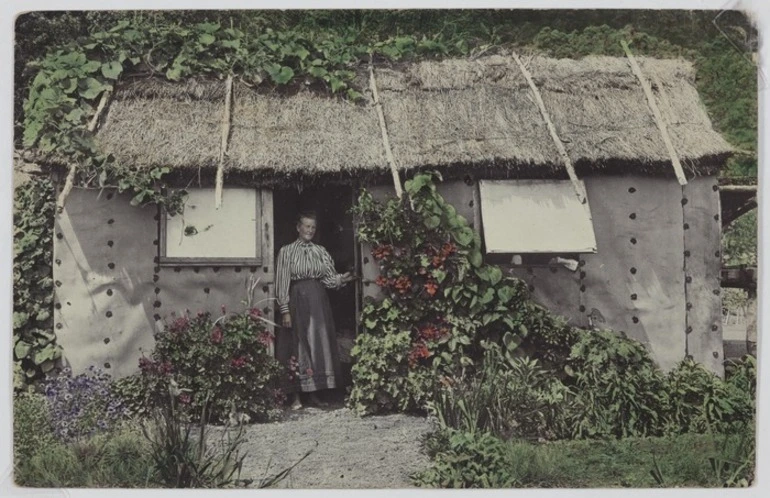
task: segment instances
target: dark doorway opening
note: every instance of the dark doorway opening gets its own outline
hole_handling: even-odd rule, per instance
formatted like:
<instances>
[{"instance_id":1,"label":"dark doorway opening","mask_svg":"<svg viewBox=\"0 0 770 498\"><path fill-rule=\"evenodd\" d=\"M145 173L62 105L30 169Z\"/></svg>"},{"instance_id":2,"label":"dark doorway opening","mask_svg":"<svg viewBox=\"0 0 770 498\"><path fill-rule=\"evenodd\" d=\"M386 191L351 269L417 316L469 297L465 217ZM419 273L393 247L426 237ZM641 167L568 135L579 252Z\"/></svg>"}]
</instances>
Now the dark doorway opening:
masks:
<instances>
[{"instance_id":1,"label":"dark doorway opening","mask_svg":"<svg viewBox=\"0 0 770 498\"><path fill-rule=\"evenodd\" d=\"M275 260L281 247L297 239L296 222L297 215L304 211L314 211L317 215L317 230L313 242L326 248L332 257L337 273L355 270L354 232L352 216L349 212L353 200L352 187L340 185L317 186L274 190L273 197L274 216ZM355 338L356 322L356 312L355 285L349 284L338 290L329 290L328 294L333 312L344 376L345 386L350 384L350 363L349 352ZM276 348L283 347L279 332ZM280 323L280 316L276 316L276 323Z\"/></svg>"}]
</instances>

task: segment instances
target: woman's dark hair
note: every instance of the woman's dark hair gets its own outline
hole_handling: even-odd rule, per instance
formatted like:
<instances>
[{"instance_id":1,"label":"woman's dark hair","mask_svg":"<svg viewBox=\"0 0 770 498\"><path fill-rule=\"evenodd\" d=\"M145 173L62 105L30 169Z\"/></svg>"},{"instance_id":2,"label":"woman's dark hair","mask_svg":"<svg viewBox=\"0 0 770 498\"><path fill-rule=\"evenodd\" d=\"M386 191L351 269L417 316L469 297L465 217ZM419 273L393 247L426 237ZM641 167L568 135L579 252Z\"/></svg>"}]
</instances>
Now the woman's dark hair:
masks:
<instances>
[{"instance_id":1,"label":"woman's dark hair","mask_svg":"<svg viewBox=\"0 0 770 498\"><path fill-rule=\"evenodd\" d=\"M317 214L315 211L311 210L305 210L307 211L302 211L297 215L296 220L296 224L299 224L303 218L315 220L317 223Z\"/></svg>"}]
</instances>

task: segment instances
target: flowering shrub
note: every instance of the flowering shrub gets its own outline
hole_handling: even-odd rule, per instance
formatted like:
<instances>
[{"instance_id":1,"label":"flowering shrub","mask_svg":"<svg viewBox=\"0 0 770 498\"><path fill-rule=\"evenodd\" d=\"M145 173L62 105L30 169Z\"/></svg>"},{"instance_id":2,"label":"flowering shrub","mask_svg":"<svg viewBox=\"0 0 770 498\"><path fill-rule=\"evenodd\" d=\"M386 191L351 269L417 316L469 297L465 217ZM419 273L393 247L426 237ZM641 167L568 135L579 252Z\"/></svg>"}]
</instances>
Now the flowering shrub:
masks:
<instances>
[{"instance_id":1,"label":"flowering shrub","mask_svg":"<svg viewBox=\"0 0 770 498\"><path fill-rule=\"evenodd\" d=\"M205 406L210 421L223 424L234 414L257 420L265 420L275 414L283 395L278 387L283 368L269 353L268 348L272 341L272 334L266 329L264 319L258 309L252 309L244 313L227 313L223 306L221 316L213 320L210 313L200 312L193 316L188 312L180 316L172 316L164 331L156 336L156 346L150 356L140 358L138 382L150 395L143 400L148 406L159 405L168 394L169 384L173 381L179 389L176 400L180 408L194 419L200 417ZM126 392L141 397L143 389L138 389L125 380Z\"/></svg>"},{"instance_id":2,"label":"flowering shrub","mask_svg":"<svg viewBox=\"0 0 770 498\"><path fill-rule=\"evenodd\" d=\"M45 382L45 394L55 435L62 441L77 440L100 431L106 431L127 414L127 410L123 407L120 399L112 392L110 384L111 377L96 367L91 366L83 373L73 377L70 368L64 368L58 376L48 378Z\"/></svg>"},{"instance_id":3,"label":"flowering shrub","mask_svg":"<svg viewBox=\"0 0 770 498\"><path fill-rule=\"evenodd\" d=\"M532 332L537 332L541 339L530 338L529 343L534 344L566 327L551 316L547 311L528 300L528 293L522 281L504 277L499 267L483 264L480 238L463 217L437 193L434 178L440 178L435 174L419 174L405 184L405 194L402 200L392 200L384 205L374 201L370 194L364 190L353 210L358 219L360 240L371 245L373 258L379 264L380 274L376 282L382 289L384 297L380 302L369 301L363 306L362 321L364 329L351 353L355 360L350 405L361 414L393 409L423 409L432 392L431 379L472 367L483 354L480 342L485 339L499 341L506 337L505 350L514 350ZM546 347L555 357L568 355L569 344ZM398 348L393 342L398 336Z\"/></svg>"}]
</instances>

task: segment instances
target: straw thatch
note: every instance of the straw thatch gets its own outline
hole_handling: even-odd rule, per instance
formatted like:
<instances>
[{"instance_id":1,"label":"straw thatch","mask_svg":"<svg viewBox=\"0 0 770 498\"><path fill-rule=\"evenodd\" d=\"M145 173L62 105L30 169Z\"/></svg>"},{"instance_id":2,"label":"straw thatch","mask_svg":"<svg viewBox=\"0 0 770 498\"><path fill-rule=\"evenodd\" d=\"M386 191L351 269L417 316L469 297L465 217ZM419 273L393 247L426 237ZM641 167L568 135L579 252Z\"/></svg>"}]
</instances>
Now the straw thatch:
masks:
<instances>
[{"instance_id":1,"label":"straw thatch","mask_svg":"<svg viewBox=\"0 0 770 498\"><path fill-rule=\"evenodd\" d=\"M498 55L471 60L429 61L392 67L376 67L376 79L396 163L400 169L451 166L540 170L561 170L559 155L522 73L511 57ZM387 166L378 119L368 92L363 103L356 104L304 90L288 95L260 93L237 82L234 87L232 121L226 164L229 172L326 173L386 171ZM570 159L585 171L623 162L625 169L639 171L671 168L669 156L640 85L625 58L589 57L579 60L559 60L535 57L525 60ZM139 166L164 165L182 169L217 167L225 82L192 80L177 84L148 79L132 81L118 88L98 137L102 149ZM639 58L640 66L651 81L658 104L679 157L687 166L697 162L721 162L732 149L713 129L694 87L694 67L685 61Z\"/></svg>"}]
</instances>

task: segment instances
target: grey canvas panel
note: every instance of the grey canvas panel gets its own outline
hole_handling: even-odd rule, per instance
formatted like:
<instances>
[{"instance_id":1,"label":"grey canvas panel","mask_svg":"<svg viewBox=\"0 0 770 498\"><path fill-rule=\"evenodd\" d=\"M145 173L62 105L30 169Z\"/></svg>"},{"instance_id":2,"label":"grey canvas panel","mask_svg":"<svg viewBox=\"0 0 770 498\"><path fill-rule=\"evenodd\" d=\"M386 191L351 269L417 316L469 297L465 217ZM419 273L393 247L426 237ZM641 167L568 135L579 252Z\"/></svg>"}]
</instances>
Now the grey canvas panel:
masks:
<instances>
[{"instance_id":1,"label":"grey canvas panel","mask_svg":"<svg viewBox=\"0 0 770 498\"><path fill-rule=\"evenodd\" d=\"M587 325L586 314L581 311L580 270L573 272L563 266L557 265L550 267L512 267L508 270L509 274L521 279L527 283L532 299L554 313L563 317L573 326L583 327Z\"/></svg>"},{"instance_id":2,"label":"grey canvas panel","mask_svg":"<svg viewBox=\"0 0 770 498\"><path fill-rule=\"evenodd\" d=\"M272 305L273 281L272 260L259 267L161 267L156 264L158 253L158 215L156 207L134 207L129 205L130 197L106 191L73 189L62 214L58 215L55 225L57 236L54 242L54 272L56 301L55 318L57 338L64 349L64 357L76 373L92 365L104 368L115 377L129 375L137 370L139 357L150 352L154 345L153 335L163 321L172 319L172 313L208 311L218 317L223 304L227 311L244 311L249 281L258 281L252 292L252 302L267 313Z\"/></svg>"},{"instance_id":3,"label":"grey canvas panel","mask_svg":"<svg viewBox=\"0 0 770 498\"><path fill-rule=\"evenodd\" d=\"M585 179L597 239L598 253L584 255L583 301L586 314L593 326L621 331L645 344L663 369L670 369L685 356L685 308L683 262L684 247L682 222L681 187L671 178L624 176L589 177Z\"/></svg>"},{"instance_id":4,"label":"grey canvas panel","mask_svg":"<svg viewBox=\"0 0 770 498\"><path fill-rule=\"evenodd\" d=\"M264 272L262 267L207 267L201 268L179 267L162 267L159 274L160 278L157 284L160 290L158 297L160 304L156 313L168 318L172 312L178 315L188 310L194 314L200 311L210 311L215 317L221 315L221 307L224 306L227 312L238 312L246 310L247 291L250 282L257 282L252 295L252 303L266 314L270 311L273 302L270 296L273 291L273 274Z\"/></svg>"},{"instance_id":5,"label":"grey canvas panel","mask_svg":"<svg viewBox=\"0 0 770 498\"><path fill-rule=\"evenodd\" d=\"M689 255L685 259L685 271L688 278L686 296L691 305L687 311L687 346L688 354L711 370L720 374L724 373L723 364L724 356L722 340L722 306L720 273L721 263L721 228L719 191L716 177L697 177L689 180L682 190L682 208L687 228L684 232L685 249Z\"/></svg>"},{"instance_id":6,"label":"grey canvas panel","mask_svg":"<svg viewBox=\"0 0 770 498\"><path fill-rule=\"evenodd\" d=\"M155 288L153 259L157 254L157 209L153 207L129 207L130 196L117 194L111 191L87 190L76 188L69 194L64 211L56 217L54 246L55 314L57 340L63 347L65 360L70 364L74 372L80 372L92 365L104 368L113 376L120 377L134 372L142 350L149 350L153 347Z\"/></svg>"}]
</instances>

